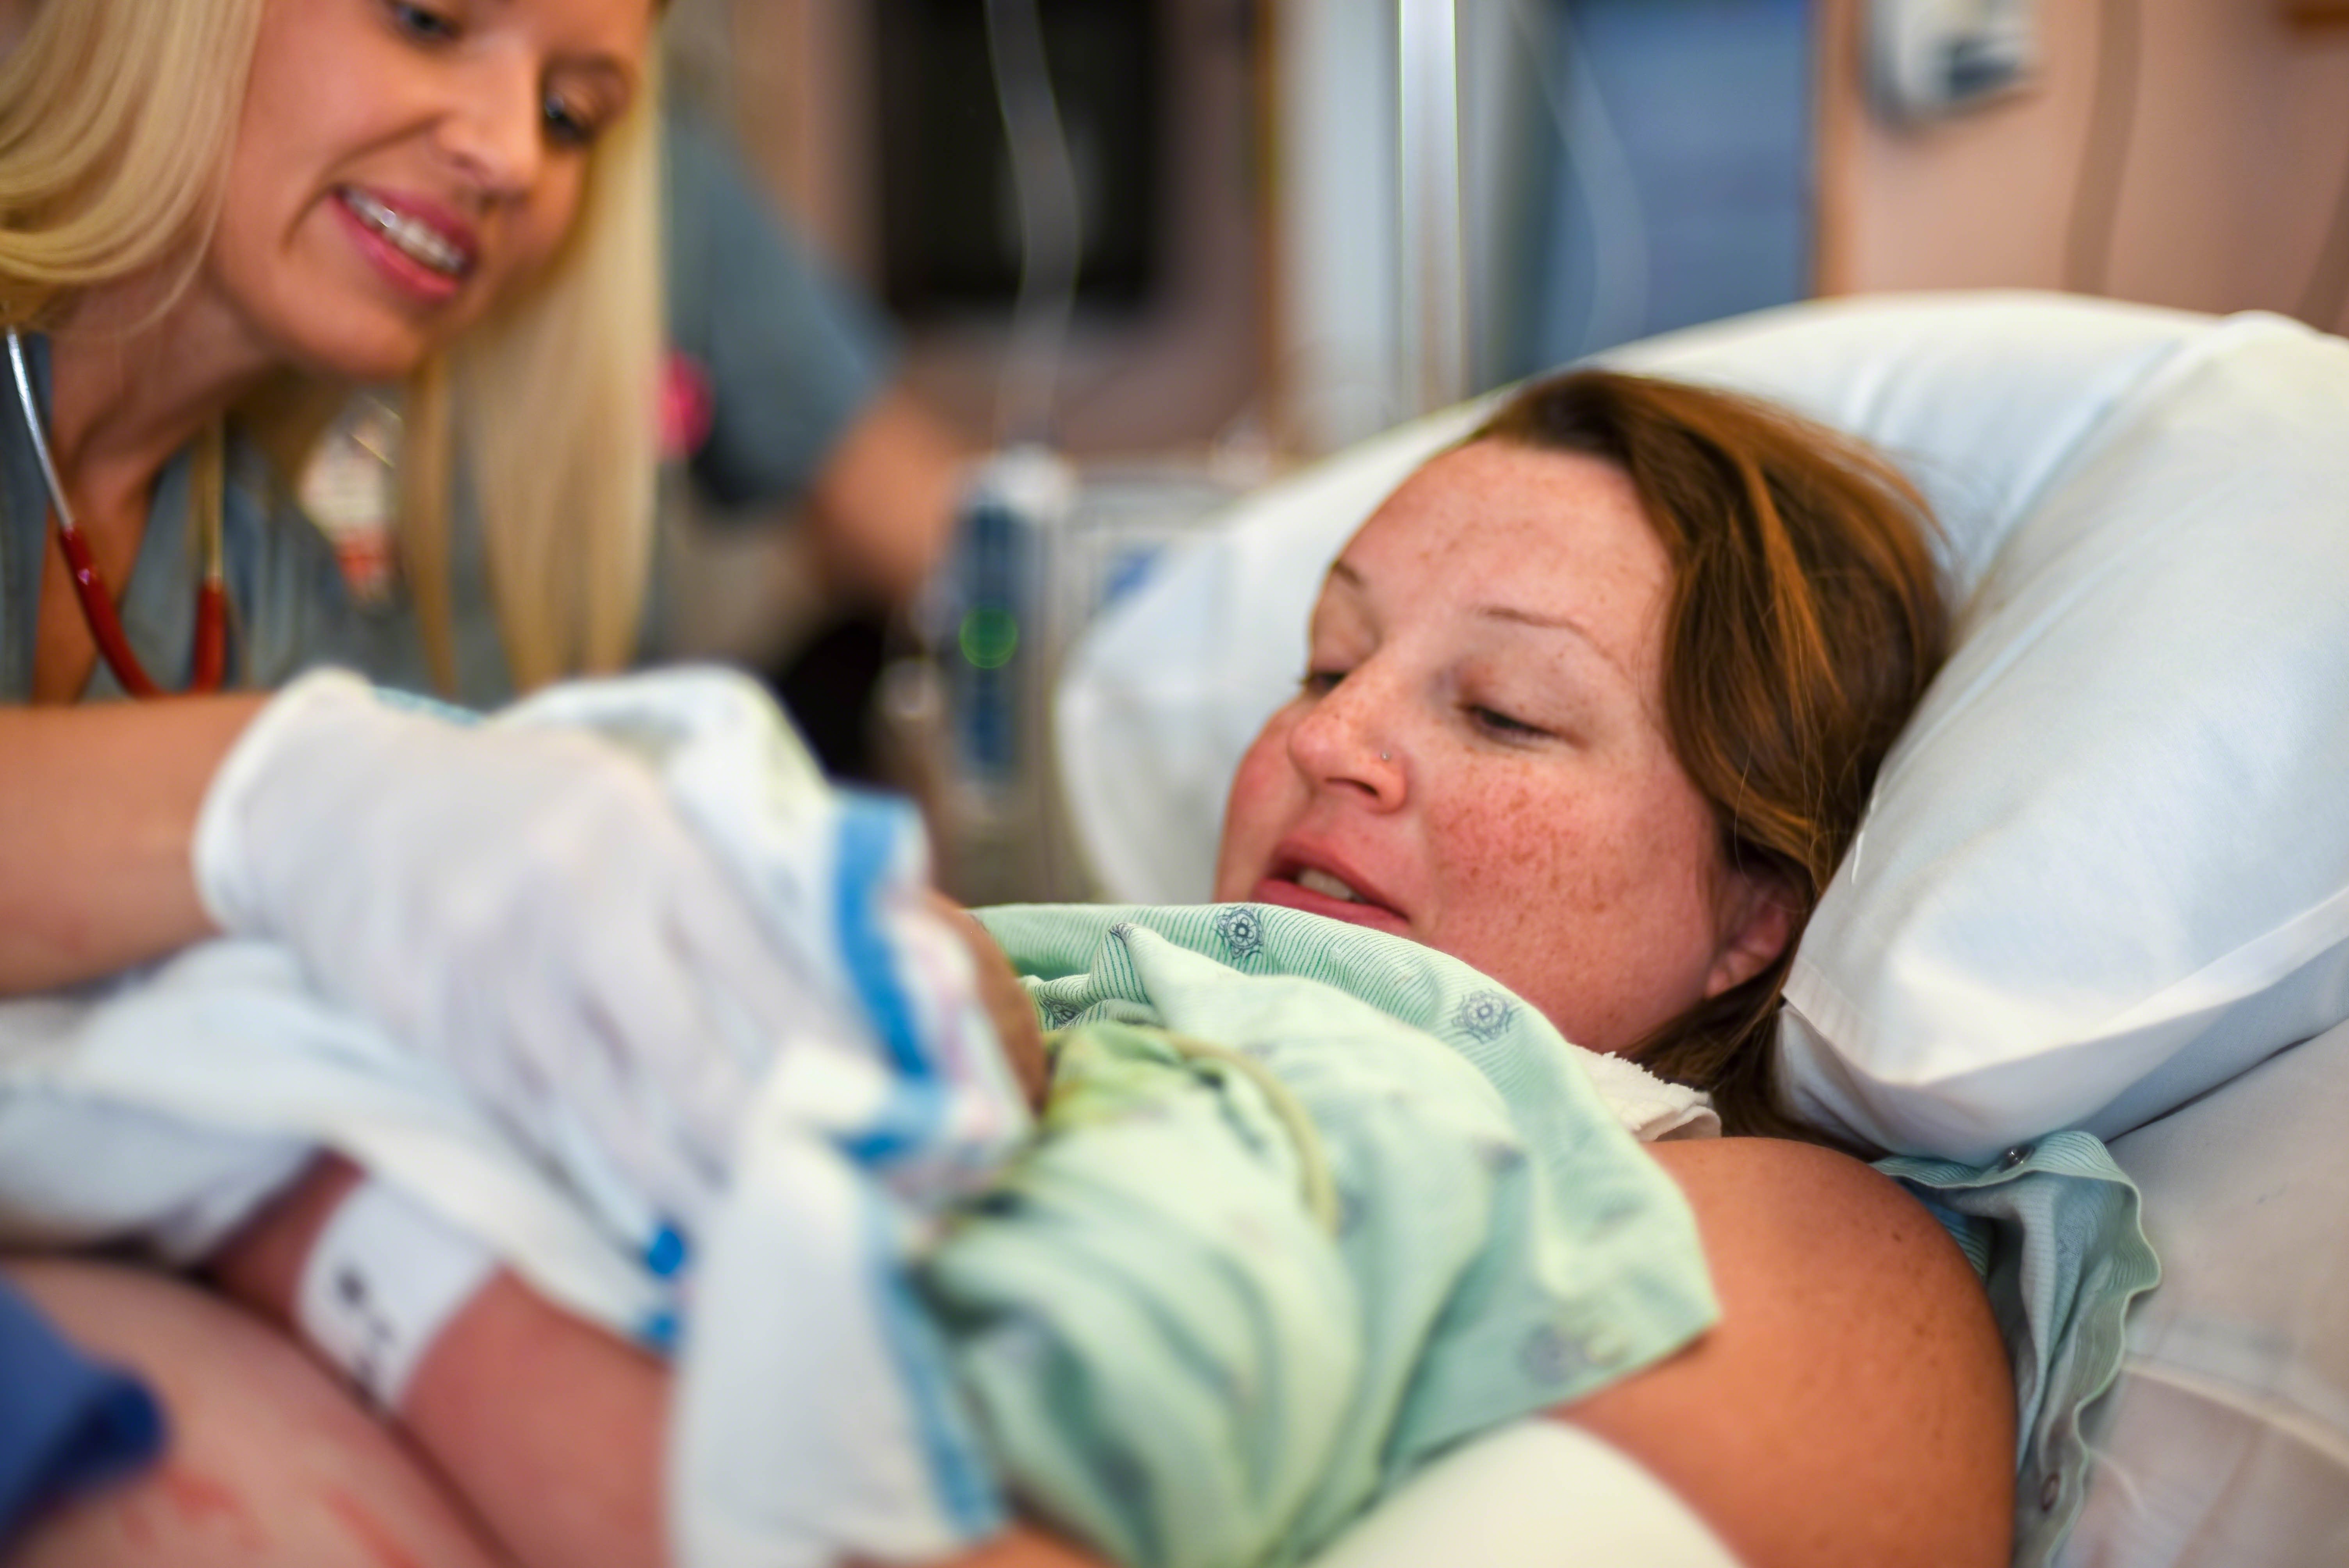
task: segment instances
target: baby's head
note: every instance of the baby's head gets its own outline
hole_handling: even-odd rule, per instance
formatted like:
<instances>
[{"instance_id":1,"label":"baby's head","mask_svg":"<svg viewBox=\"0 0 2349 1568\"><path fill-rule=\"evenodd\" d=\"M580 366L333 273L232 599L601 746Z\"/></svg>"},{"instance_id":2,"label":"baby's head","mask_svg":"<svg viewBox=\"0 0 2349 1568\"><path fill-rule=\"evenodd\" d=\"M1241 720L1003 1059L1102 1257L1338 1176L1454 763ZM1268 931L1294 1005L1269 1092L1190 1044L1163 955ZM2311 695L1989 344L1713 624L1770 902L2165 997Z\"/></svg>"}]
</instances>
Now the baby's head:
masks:
<instances>
[{"instance_id":1,"label":"baby's head","mask_svg":"<svg viewBox=\"0 0 2349 1568\"><path fill-rule=\"evenodd\" d=\"M1424 464L1360 529L1331 569L1313 616L1307 680L1249 748L1231 789L1215 895L1292 905L1407 935L1472 963L1527 997L1580 1045L1636 1057L1663 1075L1713 1090L1733 1130L1779 1130L1769 1084L1775 1009L1796 937L1857 830L1878 766L1943 654L1947 619L1923 502L1891 467L1834 433L1767 406L1701 387L1582 371L1528 387L1466 441Z\"/></svg>"}]
</instances>

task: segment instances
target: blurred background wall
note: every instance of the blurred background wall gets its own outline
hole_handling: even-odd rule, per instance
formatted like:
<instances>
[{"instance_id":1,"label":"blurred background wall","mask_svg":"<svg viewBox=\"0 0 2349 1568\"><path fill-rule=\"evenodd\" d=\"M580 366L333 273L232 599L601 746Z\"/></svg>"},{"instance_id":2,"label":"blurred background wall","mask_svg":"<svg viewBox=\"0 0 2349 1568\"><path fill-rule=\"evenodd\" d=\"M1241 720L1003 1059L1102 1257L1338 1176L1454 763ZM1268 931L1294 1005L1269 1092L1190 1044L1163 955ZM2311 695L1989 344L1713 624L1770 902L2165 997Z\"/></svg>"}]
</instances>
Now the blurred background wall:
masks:
<instances>
[{"instance_id":1,"label":"blurred background wall","mask_svg":"<svg viewBox=\"0 0 2349 1568\"><path fill-rule=\"evenodd\" d=\"M2041 63L2033 84L2019 94L1943 123L1900 129L1868 112L1857 84L1866 0L1824 0L1819 19L1824 57L1818 143L1821 242L1816 286L1824 293L1989 285L2060 288L2215 312L2255 307L2300 314L2337 333L2349 326L2349 243L2343 193L2349 189L2349 5L2286 0L2040 0Z\"/></svg>"},{"instance_id":2,"label":"blurred background wall","mask_svg":"<svg viewBox=\"0 0 2349 1568\"><path fill-rule=\"evenodd\" d=\"M1040 446L1061 478L1046 502L966 503L916 634L861 636L861 676L802 654L780 684L873 711L938 826L951 886L969 898L1086 896L1058 837L1050 752L1050 686L1068 640L1234 492L1438 405L1635 337L1822 294L1975 287L2055 288L2214 312L2262 308L2349 329L2349 0L673 0L669 26L675 92L737 140L778 207L894 324L905 384L987 454ZM698 651L776 664L781 628L828 612L788 531L684 529L672 581Z\"/></svg>"},{"instance_id":3,"label":"blurred background wall","mask_svg":"<svg viewBox=\"0 0 2349 1568\"><path fill-rule=\"evenodd\" d=\"M1460 0L1456 6L1471 381L1487 386L1613 341L1813 294L1971 286L2057 287L2201 309L2270 308L2349 325L2349 3L2331 0L1917 0L1908 10L1986 16L2026 35L2030 59L2014 88L1936 119L1889 115L1872 57L1903 0ZM1054 373L1052 438L1073 451L1166 451L1241 438L1298 455L1330 449L1411 413L1418 401L1402 383L1401 263L1424 237L1404 234L1397 211L1399 18L1406 0L1035 0L1093 233L1121 223L1123 281L1081 299ZM923 150L986 138L981 0L681 0L674 22L680 81L728 119L774 190L839 263L885 294L904 279L901 211ZM984 430L999 414L1009 297L913 298L897 286L919 383ZM938 61L960 57L959 104L939 99Z\"/></svg>"}]
</instances>

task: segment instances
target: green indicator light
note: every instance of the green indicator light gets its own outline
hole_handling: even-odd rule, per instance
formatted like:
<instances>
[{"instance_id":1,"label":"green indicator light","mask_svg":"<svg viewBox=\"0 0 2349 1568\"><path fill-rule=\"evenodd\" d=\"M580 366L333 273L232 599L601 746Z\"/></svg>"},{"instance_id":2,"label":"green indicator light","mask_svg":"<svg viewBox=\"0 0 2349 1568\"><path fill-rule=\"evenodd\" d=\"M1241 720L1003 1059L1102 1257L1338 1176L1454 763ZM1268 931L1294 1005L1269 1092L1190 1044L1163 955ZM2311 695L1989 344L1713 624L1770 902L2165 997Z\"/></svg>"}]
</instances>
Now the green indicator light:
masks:
<instances>
[{"instance_id":1,"label":"green indicator light","mask_svg":"<svg viewBox=\"0 0 2349 1568\"><path fill-rule=\"evenodd\" d=\"M964 616L959 628L958 645L968 664L981 669L999 669L1009 664L1016 653L1019 641L1019 625L1016 616L1006 608L988 606L973 609Z\"/></svg>"}]
</instances>

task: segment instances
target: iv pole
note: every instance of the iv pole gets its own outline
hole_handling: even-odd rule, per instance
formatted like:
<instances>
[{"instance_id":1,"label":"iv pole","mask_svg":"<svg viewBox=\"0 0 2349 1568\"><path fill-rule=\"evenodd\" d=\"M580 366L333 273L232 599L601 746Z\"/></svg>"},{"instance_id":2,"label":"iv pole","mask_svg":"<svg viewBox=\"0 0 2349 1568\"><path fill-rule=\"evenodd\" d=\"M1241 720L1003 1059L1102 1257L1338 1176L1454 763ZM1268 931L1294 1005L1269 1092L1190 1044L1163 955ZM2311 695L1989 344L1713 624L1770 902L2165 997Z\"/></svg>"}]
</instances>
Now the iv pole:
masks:
<instances>
[{"instance_id":1,"label":"iv pole","mask_svg":"<svg viewBox=\"0 0 2349 1568\"><path fill-rule=\"evenodd\" d=\"M1411 413L1424 413L1458 402L1468 395L1466 265L1460 146L1458 0L1398 0L1398 121L1399 311L1397 388Z\"/></svg>"}]
</instances>

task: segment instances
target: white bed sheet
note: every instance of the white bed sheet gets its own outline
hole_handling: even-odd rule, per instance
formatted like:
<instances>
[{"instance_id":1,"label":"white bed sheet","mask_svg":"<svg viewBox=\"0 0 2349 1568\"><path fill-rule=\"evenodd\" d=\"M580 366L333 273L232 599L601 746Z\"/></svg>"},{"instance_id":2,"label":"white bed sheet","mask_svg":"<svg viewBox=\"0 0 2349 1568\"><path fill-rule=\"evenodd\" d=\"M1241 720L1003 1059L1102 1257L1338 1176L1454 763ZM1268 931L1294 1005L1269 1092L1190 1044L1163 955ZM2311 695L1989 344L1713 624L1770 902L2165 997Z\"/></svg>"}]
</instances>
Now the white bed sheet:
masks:
<instances>
[{"instance_id":1,"label":"white bed sheet","mask_svg":"<svg viewBox=\"0 0 2349 1568\"><path fill-rule=\"evenodd\" d=\"M2127 1359L2115 1390L2088 1414L2087 1432L2099 1459L2062 1568L2313 1568L2349 1563L2349 1023L2276 1056L2199 1100L2114 1141L2110 1150L2143 1191L2145 1226L2164 1263L2164 1281L2132 1311Z\"/></svg>"},{"instance_id":2,"label":"white bed sheet","mask_svg":"<svg viewBox=\"0 0 2349 1568\"><path fill-rule=\"evenodd\" d=\"M1737 1568L1736 1561L1706 1525L1647 1470L1595 1436L1557 1421L1535 1419L1513 1424L1464 1445L1420 1473L1314 1562L1310 1568L1423 1568L1447 1563L1484 1568L1556 1568L1570 1563L1635 1568Z\"/></svg>"}]
</instances>

